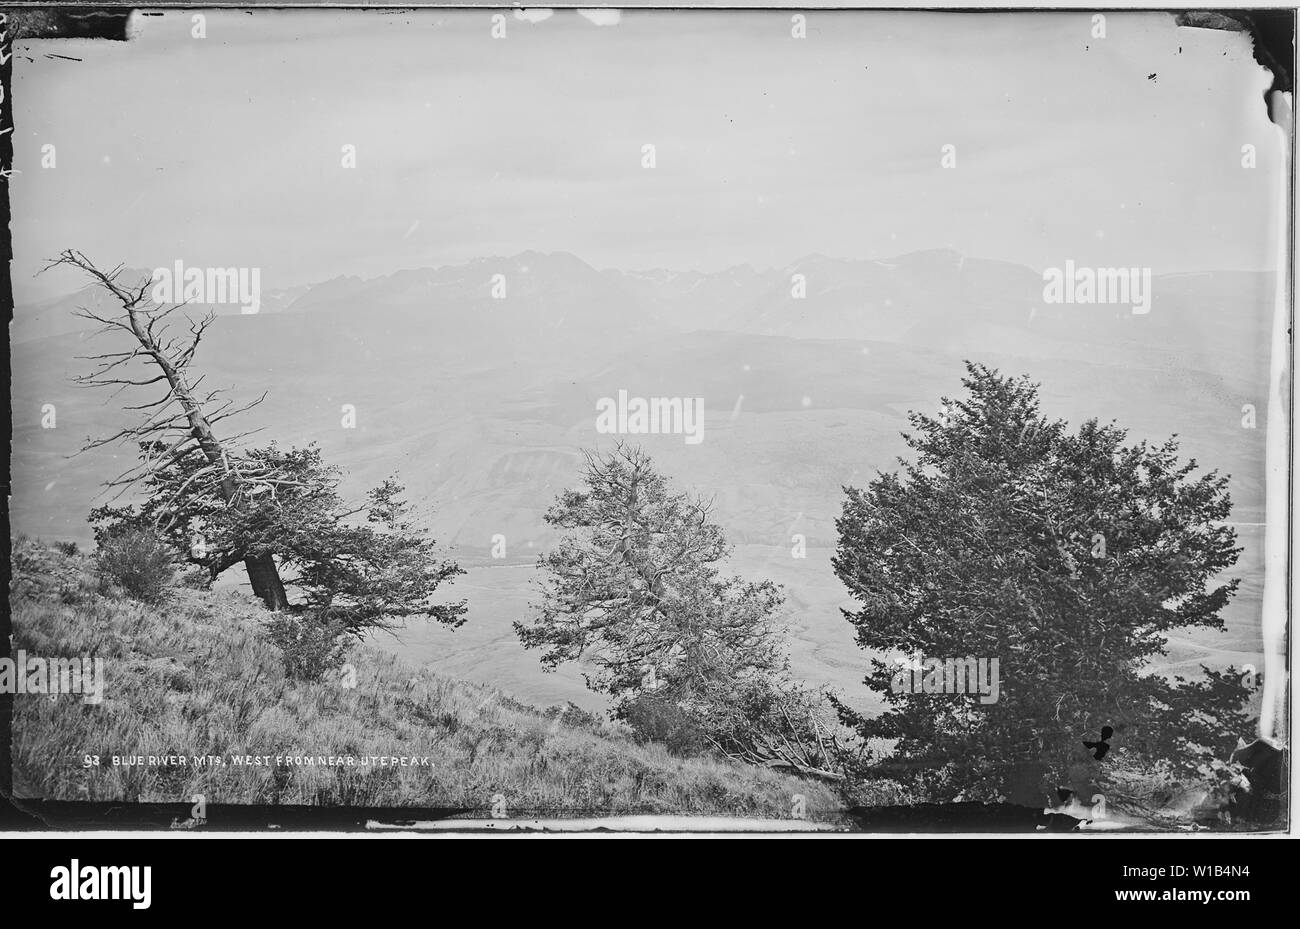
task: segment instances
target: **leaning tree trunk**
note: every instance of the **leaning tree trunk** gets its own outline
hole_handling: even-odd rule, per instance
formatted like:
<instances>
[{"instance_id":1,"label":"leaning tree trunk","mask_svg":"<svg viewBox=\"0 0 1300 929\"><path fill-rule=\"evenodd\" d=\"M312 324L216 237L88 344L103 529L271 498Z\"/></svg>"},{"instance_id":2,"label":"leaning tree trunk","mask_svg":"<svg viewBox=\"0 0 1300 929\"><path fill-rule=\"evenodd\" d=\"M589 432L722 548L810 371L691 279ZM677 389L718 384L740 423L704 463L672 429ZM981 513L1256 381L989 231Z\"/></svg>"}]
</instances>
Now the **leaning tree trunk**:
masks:
<instances>
[{"instance_id":1,"label":"leaning tree trunk","mask_svg":"<svg viewBox=\"0 0 1300 929\"><path fill-rule=\"evenodd\" d=\"M176 365L167 358L150 332L140 324L136 315L128 309L131 329L162 371L190 424L190 434L211 464L226 468L226 475L221 483L223 497L229 502L235 498L239 483L239 477L230 471L226 462L224 448L216 437L201 404ZM272 553L266 552L243 559L252 590L272 612L288 609L287 595Z\"/></svg>"},{"instance_id":2,"label":"leaning tree trunk","mask_svg":"<svg viewBox=\"0 0 1300 929\"><path fill-rule=\"evenodd\" d=\"M264 603L269 610L276 611L286 610L288 606L287 595L272 554L268 552L260 555L247 557L243 560L254 592Z\"/></svg>"}]
</instances>

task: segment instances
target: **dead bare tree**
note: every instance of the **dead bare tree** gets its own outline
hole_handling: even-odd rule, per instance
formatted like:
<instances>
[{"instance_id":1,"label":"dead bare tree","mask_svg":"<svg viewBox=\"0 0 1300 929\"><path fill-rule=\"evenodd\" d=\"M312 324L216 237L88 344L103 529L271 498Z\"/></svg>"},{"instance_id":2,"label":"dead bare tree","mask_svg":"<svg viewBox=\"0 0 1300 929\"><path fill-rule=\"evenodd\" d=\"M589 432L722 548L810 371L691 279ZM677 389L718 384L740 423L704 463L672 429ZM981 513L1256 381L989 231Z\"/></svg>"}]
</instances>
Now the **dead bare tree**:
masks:
<instances>
[{"instance_id":1,"label":"dead bare tree","mask_svg":"<svg viewBox=\"0 0 1300 929\"><path fill-rule=\"evenodd\" d=\"M119 442L137 444L142 452L138 463L104 484L121 495L161 467L199 450L208 463L192 475L185 493L195 498L208 496L225 507L244 507L267 495L273 498L277 489L291 480L288 475L237 454L240 442L257 429L220 439L213 426L260 404L267 394L237 407L220 389L199 393L203 375L191 380L190 366L205 332L216 318L210 310L197 321L186 318L188 334L172 336L167 320L186 304L157 305L148 295L151 280L134 287L119 282L122 266L103 272L79 251L65 250L44 269L67 265L91 277L92 284L106 291L121 308L109 314L81 308L77 315L102 325L98 333L123 333L131 339L122 349L77 358L97 364L93 372L73 378L78 387L114 389L114 396L126 388L158 388L162 395L148 402L124 407L143 416L142 421L87 443L81 452ZM287 609L288 599L272 552L234 553L231 564L242 558L253 590L270 611Z\"/></svg>"}]
</instances>

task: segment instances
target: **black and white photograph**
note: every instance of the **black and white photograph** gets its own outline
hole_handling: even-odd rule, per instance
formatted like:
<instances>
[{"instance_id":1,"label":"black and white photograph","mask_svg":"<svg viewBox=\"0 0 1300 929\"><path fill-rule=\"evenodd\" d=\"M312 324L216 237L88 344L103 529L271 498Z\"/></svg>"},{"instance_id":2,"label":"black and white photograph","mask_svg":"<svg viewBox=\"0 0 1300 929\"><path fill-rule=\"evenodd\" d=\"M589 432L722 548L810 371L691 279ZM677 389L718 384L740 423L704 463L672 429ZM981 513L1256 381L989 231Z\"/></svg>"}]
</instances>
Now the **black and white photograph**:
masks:
<instances>
[{"instance_id":1,"label":"black and white photograph","mask_svg":"<svg viewBox=\"0 0 1300 929\"><path fill-rule=\"evenodd\" d=\"M0 143L7 192L10 396L8 645L0 660L8 803L47 830L133 829L170 835L306 829L372 836L759 835L1279 836L1289 833L1293 82L1293 11L565 8L44 8L6 8ZM48 888L54 901L86 895L75 860Z\"/></svg>"}]
</instances>

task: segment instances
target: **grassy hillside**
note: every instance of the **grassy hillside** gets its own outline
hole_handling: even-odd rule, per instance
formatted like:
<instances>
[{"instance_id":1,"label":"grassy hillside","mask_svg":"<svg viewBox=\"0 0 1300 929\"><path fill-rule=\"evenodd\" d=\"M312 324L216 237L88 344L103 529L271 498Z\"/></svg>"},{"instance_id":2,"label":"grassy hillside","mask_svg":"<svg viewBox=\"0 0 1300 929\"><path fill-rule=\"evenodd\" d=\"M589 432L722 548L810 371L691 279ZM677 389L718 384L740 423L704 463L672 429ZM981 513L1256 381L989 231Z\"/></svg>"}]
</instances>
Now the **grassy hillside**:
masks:
<instances>
[{"instance_id":1,"label":"grassy hillside","mask_svg":"<svg viewBox=\"0 0 1300 929\"><path fill-rule=\"evenodd\" d=\"M337 677L316 684L286 680L279 652L261 637L263 613L251 598L238 592L171 589L164 604L151 608L101 586L88 559L20 538L14 545L11 600L15 648L44 657L103 657L106 698L96 707L75 696L18 695L14 701L14 788L23 797L184 803L199 793L209 802L398 806L457 806L488 814L495 794L504 795L510 813L662 813L789 818L794 794L804 794L809 820L833 819L841 802L823 785L765 770L697 758L674 758L658 745L638 745L618 726L575 711L532 709L493 689L435 676L363 645L347 658L356 671L355 688L345 688ZM112 766L114 755L313 756L430 756L431 767L222 766ZM99 767L83 765L85 755L99 755Z\"/></svg>"}]
</instances>

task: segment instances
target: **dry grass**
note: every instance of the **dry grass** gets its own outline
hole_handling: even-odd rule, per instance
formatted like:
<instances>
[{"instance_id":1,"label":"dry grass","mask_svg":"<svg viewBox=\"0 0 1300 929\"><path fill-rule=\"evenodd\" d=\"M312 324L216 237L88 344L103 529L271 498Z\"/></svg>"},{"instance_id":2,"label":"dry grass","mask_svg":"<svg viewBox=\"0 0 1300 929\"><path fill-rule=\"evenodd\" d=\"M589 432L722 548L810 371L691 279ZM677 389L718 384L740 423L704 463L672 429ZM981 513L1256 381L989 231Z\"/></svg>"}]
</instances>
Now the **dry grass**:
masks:
<instances>
[{"instance_id":1,"label":"dry grass","mask_svg":"<svg viewBox=\"0 0 1300 929\"><path fill-rule=\"evenodd\" d=\"M789 818L794 794L802 794L811 820L833 819L841 803L826 786L778 773L704 758L675 758L658 746L638 746L613 725L580 720L576 726L516 702L490 688L438 677L363 646L347 659L356 670L356 687L345 689L338 678L315 684L286 679L278 651L260 635L264 615L250 596L173 588L160 606L143 605L97 583L86 556L70 555L21 538L14 543L14 582L11 598L15 646L38 656L103 657L106 699L96 707L72 696L19 695L15 698L13 763L16 786L27 796L69 800L182 802L199 793L210 803L237 803L457 807L489 813L494 795L503 794L512 816L527 813L663 813ZM135 755L290 756L296 755L429 756L432 767L192 766L113 766L111 757ZM86 755L99 756L99 766L84 766Z\"/></svg>"}]
</instances>

